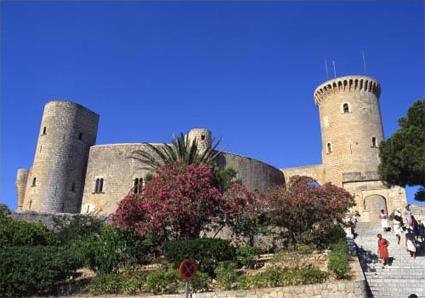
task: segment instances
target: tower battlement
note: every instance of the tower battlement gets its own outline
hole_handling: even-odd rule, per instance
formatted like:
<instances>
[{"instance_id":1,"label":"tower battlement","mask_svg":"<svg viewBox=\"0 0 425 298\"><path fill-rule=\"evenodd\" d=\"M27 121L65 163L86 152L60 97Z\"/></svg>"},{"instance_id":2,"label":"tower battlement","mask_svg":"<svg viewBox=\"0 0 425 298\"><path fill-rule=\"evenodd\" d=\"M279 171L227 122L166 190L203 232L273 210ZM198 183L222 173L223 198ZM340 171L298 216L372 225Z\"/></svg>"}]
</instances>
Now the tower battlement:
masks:
<instances>
[{"instance_id":1,"label":"tower battlement","mask_svg":"<svg viewBox=\"0 0 425 298\"><path fill-rule=\"evenodd\" d=\"M330 80L323 83L316 88L314 92L314 97L316 105L319 106L329 95L333 95L339 92L370 92L374 94L379 99L381 89L378 81L370 77L366 76L359 76L355 75L353 76L348 76L340 77Z\"/></svg>"}]
</instances>

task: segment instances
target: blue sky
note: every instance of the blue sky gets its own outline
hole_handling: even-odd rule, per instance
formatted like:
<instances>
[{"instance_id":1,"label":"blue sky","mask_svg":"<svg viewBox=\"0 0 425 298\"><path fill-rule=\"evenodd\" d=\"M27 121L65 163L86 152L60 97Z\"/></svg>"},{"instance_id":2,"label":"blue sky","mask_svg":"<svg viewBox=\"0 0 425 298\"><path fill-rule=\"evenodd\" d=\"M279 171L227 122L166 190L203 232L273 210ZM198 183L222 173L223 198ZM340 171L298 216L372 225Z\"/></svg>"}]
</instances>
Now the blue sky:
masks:
<instances>
[{"instance_id":1,"label":"blue sky","mask_svg":"<svg viewBox=\"0 0 425 298\"><path fill-rule=\"evenodd\" d=\"M216 137L222 137L221 149L260 159L279 168L321 163L321 145L318 112L314 104L312 93L316 86L326 79L324 59L335 60L337 75L364 74L361 53L366 52L367 74L378 79L382 87L381 105L385 134L387 138L398 126L397 122L416 98L424 97L424 1L378 2L238 2L66 2L3 2L1 6L1 187L0 200L15 208L16 198L14 183L17 167L31 167L44 103L53 98L71 99L101 114L97 143L144 142L167 142L173 134L186 131L193 127L208 127Z\"/></svg>"}]
</instances>

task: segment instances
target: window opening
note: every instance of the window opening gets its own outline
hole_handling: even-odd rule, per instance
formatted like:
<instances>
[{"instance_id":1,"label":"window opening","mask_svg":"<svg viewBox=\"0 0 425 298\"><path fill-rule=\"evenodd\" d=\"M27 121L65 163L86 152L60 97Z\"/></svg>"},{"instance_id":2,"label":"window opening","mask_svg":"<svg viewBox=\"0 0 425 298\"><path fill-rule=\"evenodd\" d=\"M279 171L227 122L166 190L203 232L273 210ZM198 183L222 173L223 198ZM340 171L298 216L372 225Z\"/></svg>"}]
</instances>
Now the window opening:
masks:
<instances>
[{"instance_id":1,"label":"window opening","mask_svg":"<svg viewBox=\"0 0 425 298\"><path fill-rule=\"evenodd\" d=\"M32 187L35 187L36 185L36 177L34 177L32 183Z\"/></svg>"},{"instance_id":2,"label":"window opening","mask_svg":"<svg viewBox=\"0 0 425 298\"><path fill-rule=\"evenodd\" d=\"M372 147L377 147L377 144L376 137L372 137Z\"/></svg>"},{"instance_id":3,"label":"window opening","mask_svg":"<svg viewBox=\"0 0 425 298\"><path fill-rule=\"evenodd\" d=\"M46 131L47 129L45 125L43 128L42 135L46 135Z\"/></svg>"},{"instance_id":4,"label":"window opening","mask_svg":"<svg viewBox=\"0 0 425 298\"><path fill-rule=\"evenodd\" d=\"M350 112L348 103L344 103L343 106L343 113L349 113Z\"/></svg>"},{"instance_id":5,"label":"window opening","mask_svg":"<svg viewBox=\"0 0 425 298\"><path fill-rule=\"evenodd\" d=\"M332 151L332 147L331 143L327 143L327 153L331 153Z\"/></svg>"},{"instance_id":6,"label":"window opening","mask_svg":"<svg viewBox=\"0 0 425 298\"><path fill-rule=\"evenodd\" d=\"M101 193L103 191L103 187L104 179L102 178L97 178L95 182L95 186L94 193Z\"/></svg>"},{"instance_id":7,"label":"window opening","mask_svg":"<svg viewBox=\"0 0 425 298\"><path fill-rule=\"evenodd\" d=\"M78 140L82 140L83 134L84 133L80 132L79 131Z\"/></svg>"},{"instance_id":8,"label":"window opening","mask_svg":"<svg viewBox=\"0 0 425 298\"><path fill-rule=\"evenodd\" d=\"M71 191L74 192L75 192L76 184L74 181L71 185Z\"/></svg>"},{"instance_id":9,"label":"window opening","mask_svg":"<svg viewBox=\"0 0 425 298\"><path fill-rule=\"evenodd\" d=\"M143 178L136 178L135 177L134 182L133 192L136 194L140 192L143 186Z\"/></svg>"}]
</instances>

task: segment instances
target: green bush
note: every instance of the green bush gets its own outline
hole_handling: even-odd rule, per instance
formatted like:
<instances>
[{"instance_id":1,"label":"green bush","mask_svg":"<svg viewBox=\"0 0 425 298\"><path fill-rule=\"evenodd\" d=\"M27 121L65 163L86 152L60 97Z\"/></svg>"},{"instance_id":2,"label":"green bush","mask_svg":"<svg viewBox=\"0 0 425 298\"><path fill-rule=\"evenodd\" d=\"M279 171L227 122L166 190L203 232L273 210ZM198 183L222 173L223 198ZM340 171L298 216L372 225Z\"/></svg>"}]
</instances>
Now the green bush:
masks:
<instances>
[{"instance_id":1,"label":"green bush","mask_svg":"<svg viewBox=\"0 0 425 298\"><path fill-rule=\"evenodd\" d=\"M176 293L178 288L181 284L177 269L171 268L166 269L168 270L158 270L150 272L147 276L145 286L147 290L156 294L169 293Z\"/></svg>"},{"instance_id":2,"label":"green bush","mask_svg":"<svg viewBox=\"0 0 425 298\"><path fill-rule=\"evenodd\" d=\"M201 239L189 240L179 240L167 242L165 245L165 257L177 266L185 259L188 258L195 260L198 264L198 270L207 273L211 276L214 276L214 270L220 262L234 260L235 256L235 249L228 240L219 239L199 238Z\"/></svg>"},{"instance_id":3,"label":"green bush","mask_svg":"<svg viewBox=\"0 0 425 298\"><path fill-rule=\"evenodd\" d=\"M46 226L41 223L37 223L21 221L17 221L13 220L6 216L2 216L0 219L0 247L13 246L20 246L29 245L33 246L38 245L50 245L54 244L57 240L53 232L49 231Z\"/></svg>"},{"instance_id":4,"label":"green bush","mask_svg":"<svg viewBox=\"0 0 425 298\"><path fill-rule=\"evenodd\" d=\"M202 273L204 272L197 271L197 272L194 278L190 281L190 285L191 291L196 292L200 292L207 291L209 290L209 286L211 283L211 281L207 273Z\"/></svg>"},{"instance_id":5,"label":"green bush","mask_svg":"<svg viewBox=\"0 0 425 298\"><path fill-rule=\"evenodd\" d=\"M255 264L254 258L260 254L261 253L261 249L256 247L248 246L243 246L245 247L240 247L236 249L236 257L237 263L239 267L245 266L249 268L253 268Z\"/></svg>"},{"instance_id":6,"label":"green bush","mask_svg":"<svg viewBox=\"0 0 425 298\"><path fill-rule=\"evenodd\" d=\"M342 225L335 225L334 227L329 230L325 233L321 235L320 236L316 242L319 247L326 248L333 245L341 240L345 240L346 238L346 234L344 230L341 226Z\"/></svg>"},{"instance_id":7,"label":"green bush","mask_svg":"<svg viewBox=\"0 0 425 298\"><path fill-rule=\"evenodd\" d=\"M57 235L58 241L62 244L68 244L80 240L84 240L95 237L99 236L101 232L104 225L104 219L95 217L90 215L85 215L80 214L76 215L73 215L68 222L59 217L52 217L55 225L55 230L58 230Z\"/></svg>"},{"instance_id":8,"label":"green bush","mask_svg":"<svg viewBox=\"0 0 425 298\"><path fill-rule=\"evenodd\" d=\"M238 282L238 287L245 289L285 286L298 285L310 284L315 283L321 283L325 281L328 277L328 273L314 268L283 268L271 267L265 271L256 275L250 276L245 276L241 278L239 284Z\"/></svg>"},{"instance_id":9,"label":"green bush","mask_svg":"<svg viewBox=\"0 0 425 298\"><path fill-rule=\"evenodd\" d=\"M216 279L218 284L220 288L228 290L231 289L238 279L238 275L236 271L236 267L234 263L229 262L225 262L219 266L215 269Z\"/></svg>"},{"instance_id":10,"label":"green bush","mask_svg":"<svg viewBox=\"0 0 425 298\"><path fill-rule=\"evenodd\" d=\"M93 237L83 240L84 239L77 240L70 244L72 248L82 261L86 265L93 269L102 273L109 273L116 272L123 266L143 263L147 258L152 247L152 243L147 239L142 238L133 232L124 232L109 225L105 225L101 228L99 237Z\"/></svg>"},{"instance_id":11,"label":"green bush","mask_svg":"<svg viewBox=\"0 0 425 298\"><path fill-rule=\"evenodd\" d=\"M0 249L0 297L10 297L40 295L44 295L55 291L57 283L64 281L71 276L80 265L78 261L72 253L64 248L48 246L43 246L25 247L22 246L18 247L7 247Z\"/></svg>"},{"instance_id":12,"label":"green bush","mask_svg":"<svg viewBox=\"0 0 425 298\"><path fill-rule=\"evenodd\" d=\"M345 239L338 242L331 247L331 251L328 262L328 270L334 274L336 278L341 279L346 278L350 270L349 261L348 249L347 244Z\"/></svg>"},{"instance_id":13,"label":"green bush","mask_svg":"<svg viewBox=\"0 0 425 298\"><path fill-rule=\"evenodd\" d=\"M128 276L120 274L99 274L90 281L89 288L90 293L95 295L112 294L126 294L131 295L140 292L143 285L144 280L140 278L132 276Z\"/></svg>"}]
</instances>

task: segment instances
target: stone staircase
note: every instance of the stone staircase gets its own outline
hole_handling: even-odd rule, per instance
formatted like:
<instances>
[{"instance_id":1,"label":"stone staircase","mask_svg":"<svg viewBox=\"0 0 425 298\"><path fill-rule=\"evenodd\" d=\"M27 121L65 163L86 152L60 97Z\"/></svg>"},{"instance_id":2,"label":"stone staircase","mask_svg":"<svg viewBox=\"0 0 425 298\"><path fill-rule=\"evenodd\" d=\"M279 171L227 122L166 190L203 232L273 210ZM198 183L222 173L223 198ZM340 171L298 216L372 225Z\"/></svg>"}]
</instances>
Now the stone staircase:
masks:
<instances>
[{"instance_id":1,"label":"stone staircase","mask_svg":"<svg viewBox=\"0 0 425 298\"><path fill-rule=\"evenodd\" d=\"M357 246L357 253L373 297L402 297L406 298L415 293L419 297L425 297L425 266L424 245L418 250L416 259L411 258L409 253L406 249L404 235L401 238L400 245L397 244L397 239L393 232L383 232L379 222L358 222L356 228L356 232L357 236L354 240ZM377 249L377 233L381 233L390 243L388 250L392 261L390 266L385 266L384 270L378 260Z\"/></svg>"}]
</instances>

